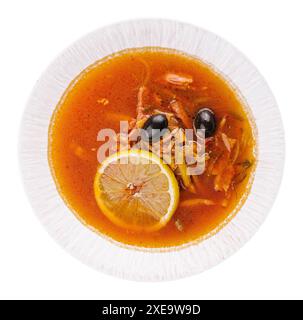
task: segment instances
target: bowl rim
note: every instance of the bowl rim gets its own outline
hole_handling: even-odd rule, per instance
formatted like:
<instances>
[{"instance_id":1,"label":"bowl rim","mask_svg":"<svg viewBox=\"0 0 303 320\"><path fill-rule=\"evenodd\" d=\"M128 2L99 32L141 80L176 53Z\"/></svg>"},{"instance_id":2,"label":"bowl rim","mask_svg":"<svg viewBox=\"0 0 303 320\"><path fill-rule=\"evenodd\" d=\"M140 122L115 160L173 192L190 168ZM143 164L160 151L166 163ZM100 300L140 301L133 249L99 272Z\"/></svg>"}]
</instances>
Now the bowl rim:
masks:
<instances>
[{"instance_id":1,"label":"bowl rim","mask_svg":"<svg viewBox=\"0 0 303 320\"><path fill-rule=\"evenodd\" d=\"M265 219L276 197L282 177L284 165L284 130L277 104L266 82L259 72L245 56L229 43L213 33L192 25L175 21L159 19L143 19L126 21L101 28L88 34L72 44L55 59L41 76L33 90L28 102L22 119L19 142L19 160L25 189L36 215L54 239L75 257L98 270L127 279L149 281L172 280L201 272L219 263L236 251L251 238ZM214 67L221 75L234 84L246 101L253 115L258 131L258 162L250 192L245 202L234 217L219 231L205 240L167 250L134 250L134 246L118 245L116 241L108 241L108 237L102 237L85 226L71 213L58 192L49 168L47 151L50 117L55 109L59 100L72 80L88 66L109 55L125 49L147 47L145 46L170 48L195 56ZM263 122L270 122L270 127Z\"/></svg>"}]
</instances>

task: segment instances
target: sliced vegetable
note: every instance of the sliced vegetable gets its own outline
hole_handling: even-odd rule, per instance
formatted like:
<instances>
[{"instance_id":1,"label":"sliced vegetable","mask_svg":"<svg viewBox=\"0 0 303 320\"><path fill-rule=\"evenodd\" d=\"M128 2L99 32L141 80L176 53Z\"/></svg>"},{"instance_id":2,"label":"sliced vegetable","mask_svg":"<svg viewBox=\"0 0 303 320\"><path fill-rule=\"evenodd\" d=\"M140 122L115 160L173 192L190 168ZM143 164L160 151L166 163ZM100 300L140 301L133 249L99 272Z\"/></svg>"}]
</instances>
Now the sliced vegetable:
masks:
<instances>
[{"instance_id":1,"label":"sliced vegetable","mask_svg":"<svg viewBox=\"0 0 303 320\"><path fill-rule=\"evenodd\" d=\"M190 84L194 83L193 82L193 77L189 75L184 74L180 74L172 73L168 72L170 73L166 73L160 80L160 82L165 83L165 82L180 89L185 90L189 88Z\"/></svg>"},{"instance_id":2,"label":"sliced vegetable","mask_svg":"<svg viewBox=\"0 0 303 320\"><path fill-rule=\"evenodd\" d=\"M224 116L221 120L219 124L218 129L223 129L223 128L225 125L227 120L227 116Z\"/></svg>"},{"instance_id":3,"label":"sliced vegetable","mask_svg":"<svg viewBox=\"0 0 303 320\"><path fill-rule=\"evenodd\" d=\"M185 163L181 163L183 164L177 164L177 172L180 176L182 180L184 187L187 188L191 185L191 181L190 177L187 173L187 167Z\"/></svg>"},{"instance_id":4,"label":"sliced vegetable","mask_svg":"<svg viewBox=\"0 0 303 320\"><path fill-rule=\"evenodd\" d=\"M180 101L174 100L173 99L170 103L170 106L173 111L178 119L182 122L185 128L191 128L192 126L191 120L187 114L183 105Z\"/></svg>"},{"instance_id":5,"label":"sliced vegetable","mask_svg":"<svg viewBox=\"0 0 303 320\"><path fill-rule=\"evenodd\" d=\"M227 166L229 162L230 154L230 153L226 151L222 153L214 159L214 161L211 172L212 175L218 175L222 173Z\"/></svg>"},{"instance_id":6,"label":"sliced vegetable","mask_svg":"<svg viewBox=\"0 0 303 320\"><path fill-rule=\"evenodd\" d=\"M236 161L239 155L240 151L240 145L238 141L236 141L234 147L232 151L231 158L231 162L233 165Z\"/></svg>"},{"instance_id":7,"label":"sliced vegetable","mask_svg":"<svg viewBox=\"0 0 303 320\"><path fill-rule=\"evenodd\" d=\"M148 96L149 91L146 86L142 86L139 88L137 100L137 120L139 120L143 118L146 113L146 111L145 107L147 102L146 99L147 94Z\"/></svg>"},{"instance_id":8,"label":"sliced vegetable","mask_svg":"<svg viewBox=\"0 0 303 320\"><path fill-rule=\"evenodd\" d=\"M182 232L184 229L184 227L180 219L176 219L175 221L175 225L178 230L178 231Z\"/></svg>"},{"instance_id":9,"label":"sliced vegetable","mask_svg":"<svg viewBox=\"0 0 303 320\"><path fill-rule=\"evenodd\" d=\"M221 135L223 142L225 146L229 153L230 151L231 153L231 146L228 138L226 134L224 133L221 134Z\"/></svg>"},{"instance_id":10,"label":"sliced vegetable","mask_svg":"<svg viewBox=\"0 0 303 320\"><path fill-rule=\"evenodd\" d=\"M231 185L233 178L235 174L235 170L233 165L227 165L229 166L225 167L224 171L219 174L215 177L214 183L214 187L216 191L223 191L227 192L229 189Z\"/></svg>"},{"instance_id":11,"label":"sliced vegetable","mask_svg":"<svg viewBox=\"0 0 303 320\"><path fill-rule=\"evenodd\" d=\"M211 206L216 204L215 202L209 199L198 198L194 198L192 199L188 199L180 202L179 206L182 207L186 207L202 205Z\"/></svg>"},{"instance_id":12,"label":"sliced vegetable","mask_svg":"<svg viewBox=\"0 0 303 320\"><path fill-rule=\"evenodd\" d=\"M150 79L151 72L150 67L150 66L146 60L140 57L137 57L137 59L142 65L143 63L144 69L144 77L142 82L144 86L147 84Z\"/></svg>"}]
</instances>

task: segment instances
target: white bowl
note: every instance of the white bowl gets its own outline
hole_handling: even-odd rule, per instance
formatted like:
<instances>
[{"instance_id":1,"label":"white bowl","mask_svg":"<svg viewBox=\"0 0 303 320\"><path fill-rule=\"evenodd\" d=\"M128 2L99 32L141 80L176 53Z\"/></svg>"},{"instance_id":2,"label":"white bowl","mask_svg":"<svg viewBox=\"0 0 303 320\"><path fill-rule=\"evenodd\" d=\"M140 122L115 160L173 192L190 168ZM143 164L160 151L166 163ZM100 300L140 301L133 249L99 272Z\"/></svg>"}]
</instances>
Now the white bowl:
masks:
<instances>
[{"instance_id":1,"label":"white bowl","mask_svg":"<svg viewBox=\"0 0 303 320\"><path fill-rule=\"evenodd\" d=\"M269 211L277 194L282 175L284 160L284 141L283 128L277 104L267 84L256 68L233 46L213 33L194 26L178 22L162 20L140 20L126 22L102 28L87 35L73 44L60 54L41 76L32 93L26 108L22 123L20 139L20 160L25 188L35 212L52 237L60 243L71 254L87 264L103 272L128 279L149 281L170 280L199 273L217 264L232 254L248 241L263 222ZM232 220L219 231L206 239L186 246L164 250L155 249L139 250L133 247L120 245L97 234L82 224L67 207L58 193L49 168L47 151L48 145L48 130L52 114L58 102L71 81L88 66L106 56L123 49L140 47L155 46L176 49L197 57L209 64L230 82L247 103L257 127L258 162L252 187L246 202Z\"/></svg>"}]
</instances>

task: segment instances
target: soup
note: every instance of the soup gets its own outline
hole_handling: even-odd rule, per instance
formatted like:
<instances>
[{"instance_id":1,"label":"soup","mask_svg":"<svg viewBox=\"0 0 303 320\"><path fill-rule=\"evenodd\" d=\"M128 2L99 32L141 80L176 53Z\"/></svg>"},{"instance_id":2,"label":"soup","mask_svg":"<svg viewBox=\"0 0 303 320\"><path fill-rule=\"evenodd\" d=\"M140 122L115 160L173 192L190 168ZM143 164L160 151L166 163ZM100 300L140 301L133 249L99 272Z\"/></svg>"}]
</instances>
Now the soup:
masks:
<instances>
[{"instance_id":1,"label":"soup","mask_svg":"<svg viewBox=\"0 0 303 320\"><path fill-rule=\"evenodd\" d=\"M215 233L233 217L244 202L251 186L256 162L256 146L253 123L245 105L232 86L209 66L195 58L173 50L157 48L144 48L123 51L96 62L80 74L70 85L61 99L53 115L49 132L49 162L58 191L68 206L82 223L105 236L120 243L143 247L162 248L187 244L207 237ZM148 130L154 126L167 129L165 134L158 136L156 140L162 144L165 138L176 132L184 147L189 142L197 156L198 132L203 132L202 139L204 146L203 157L204 170L198 174L188 174L187 170L191 165L173 162L167 164L163 152L157 155L161 160L161 168L166 168L168 181L179 189L175 193L175 207L161 227L147 229L134 228L127 224L116 223L103 209L102 200L96 198L96 174L103 160L98 159L100 148L105 142L97 138L101 129L110 129L117 133L118 148L121 147L120 121L124 121L128 126L128 133L132 135L133 129L142 128L150 134ZM153 152L150 136L143 140L149 152ZM185 129L191 129L195 132L189 140L185 133ZM135 185L128 184L129 194L134 195ZM176 159L176 134L173 141L174 147L172 154ZM131 149L131 144L127 141L125 149ZM156 201L159 195L155 194L155 203L162 203ZM124 215L122 206L119 214Z\"/></svg>"}]
</instances>

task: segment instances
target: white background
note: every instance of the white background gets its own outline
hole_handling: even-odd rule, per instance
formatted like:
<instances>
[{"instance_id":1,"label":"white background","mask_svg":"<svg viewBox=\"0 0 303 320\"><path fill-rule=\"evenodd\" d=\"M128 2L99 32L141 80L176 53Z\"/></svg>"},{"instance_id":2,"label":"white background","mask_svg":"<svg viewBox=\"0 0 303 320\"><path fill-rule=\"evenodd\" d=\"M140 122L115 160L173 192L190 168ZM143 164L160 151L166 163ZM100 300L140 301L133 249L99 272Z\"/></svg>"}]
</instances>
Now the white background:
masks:
<instances>
[{"instance_id":1,"label":"white background","mask_svg":"<svg viewBox=\"0 0 303 320\"><path fill-rule=\"evenodd\" d=\"M303 299L303 148L301 139L303 124L303 0L278 1L205 0L145 0L69 1L65 0L39 1L25 1L1 0L0 5L0 135L1 139L0 176L0 299L42 299L46 298L69 299L224 299ZM24 106L35 82L49 63L69 44L86 33L105 25L118 21L146 17L175 19L192 23L217 33L235 45L257 66L268 82L280 106L286 134L286 163L284 177L278 197L268 218L254 238L236 254L218 266L200 275L176 281L163 283L140 283L122 280L99 273L80 263L61 249L48 235L36 218L25 195L20 178L17 153L18 131Z\"/></svg>"}]
</instances>

